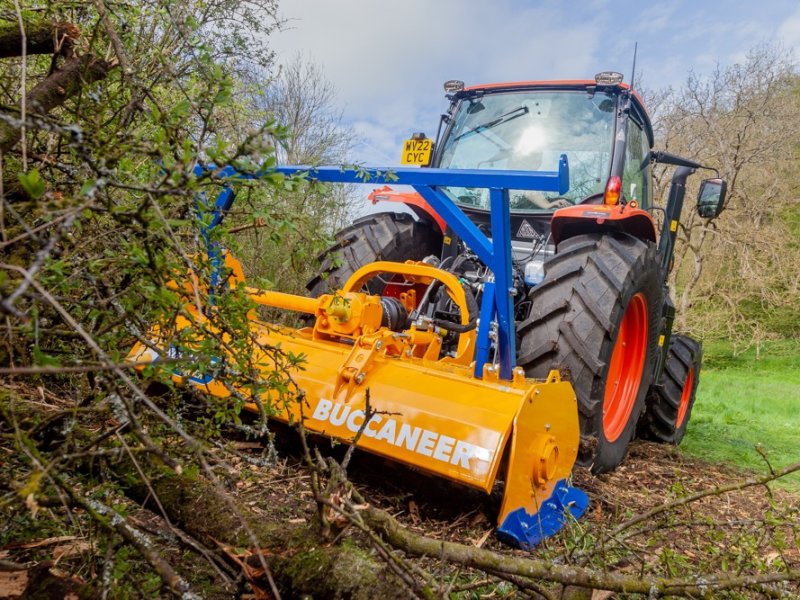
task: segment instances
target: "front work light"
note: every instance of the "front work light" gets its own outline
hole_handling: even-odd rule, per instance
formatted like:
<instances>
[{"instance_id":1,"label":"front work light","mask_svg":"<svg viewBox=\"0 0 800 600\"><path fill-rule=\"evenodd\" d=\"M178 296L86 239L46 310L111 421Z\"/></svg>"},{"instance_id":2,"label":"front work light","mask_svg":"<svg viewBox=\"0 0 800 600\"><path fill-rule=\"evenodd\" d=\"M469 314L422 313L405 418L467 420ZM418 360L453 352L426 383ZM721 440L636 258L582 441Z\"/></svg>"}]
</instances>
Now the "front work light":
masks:
<instances>
[{"instance_id":1,"label":"front work light","mask_svg":"<svg viewBox=\"0 0 800 600\"><path fill-rule=\"evenodd\" d=\"M459 92L463 90L465 86L464 82L459 80L449 80L444 83L444 91L447 93L455 93Z\"/></svg>"}]
</instances>

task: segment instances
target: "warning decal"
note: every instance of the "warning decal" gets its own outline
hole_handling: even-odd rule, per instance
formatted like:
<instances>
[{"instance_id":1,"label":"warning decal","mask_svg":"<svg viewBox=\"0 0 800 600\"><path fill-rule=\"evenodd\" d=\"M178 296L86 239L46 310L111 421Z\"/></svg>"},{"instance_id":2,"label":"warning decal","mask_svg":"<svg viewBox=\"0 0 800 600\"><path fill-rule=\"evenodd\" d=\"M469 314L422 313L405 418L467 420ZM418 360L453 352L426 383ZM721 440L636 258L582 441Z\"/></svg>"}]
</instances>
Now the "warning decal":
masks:
<instances>
[{"instance_id":1,"label":"warning decal","mask_svg":"<svg viewBox=\"0 0 800 600\"><path fill-rule=\"evenodd\" d=\"M523 219L522 223L517 232L516 237L521 238L535 239L539 237L539 235L532 226L527 220Z\"/></svg>"}]
</instances>

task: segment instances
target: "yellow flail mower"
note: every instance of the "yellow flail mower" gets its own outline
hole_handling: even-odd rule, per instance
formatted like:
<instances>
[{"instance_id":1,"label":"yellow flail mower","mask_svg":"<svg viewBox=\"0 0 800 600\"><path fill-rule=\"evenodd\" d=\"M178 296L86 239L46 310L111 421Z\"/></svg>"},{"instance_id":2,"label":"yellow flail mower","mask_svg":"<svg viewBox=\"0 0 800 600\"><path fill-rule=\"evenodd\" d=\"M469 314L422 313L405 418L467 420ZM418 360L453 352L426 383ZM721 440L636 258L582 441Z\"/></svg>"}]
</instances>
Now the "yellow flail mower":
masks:
<instances>
[{"instance_id":1,"label":"yellow flail mower","mask_svg":"<svg viewBox=\"0 0 800 600\"><path fill-rule=\"evenodd\" d=\"M305 356L305 363L291 375L305 395L302 402L280 403L274 418L288 423L303 420L305 429L349 443L358 436L357 447L425 472L490 493L497 480L505 481L505 491L497 521L499 538L515 546L529 547L560 530L568 518L577 518L587 509L587 495L569 484L579 445L578 413L574 389L554 370L543 380L527 379L522 368L515 365L514 297L507 189L564 190L568 180L568 164L564 156L554 172L510 172L404 168L367 172L369 183L395 182L414 186L494 273L483 285L480 305L470 287L454 273L425 262L373 262L358 269L339 290L313 298L245 287L255 304L312 315L314 325L297 329L262 322L252 310L249 325L257 346ZM493 235L490 239L441 191L440 186L484 187L491 194ZM234 287L245 282L240 263L224 249L209 245L209 262L214 265L212 277ZM300 174L319 181L363 183L365 171L323 167L277 169L288 176ZM174 372L174 380L221 398L230 397L231 389L211 375ZM159 344L158 328L153 328L151 344L136 344L127 360L144 365L156 363L171 352ZM218 199L209 228L217 226L235 198L227 187ZM186 316L178 318L177 329L203 321L202 307L187 301ZM371 280L391 281L380 296L363 292ZM452 318L433 317L421 309L435 300ZM266 371L276 365L265 353L252 359ZM247 177L227 167L216 172L225 178ZM193 297L190 283L172 283ZM264 397L264 405L277 398ZM255 401L246 408L257 410Z\"/></svg>"}]
</instances>

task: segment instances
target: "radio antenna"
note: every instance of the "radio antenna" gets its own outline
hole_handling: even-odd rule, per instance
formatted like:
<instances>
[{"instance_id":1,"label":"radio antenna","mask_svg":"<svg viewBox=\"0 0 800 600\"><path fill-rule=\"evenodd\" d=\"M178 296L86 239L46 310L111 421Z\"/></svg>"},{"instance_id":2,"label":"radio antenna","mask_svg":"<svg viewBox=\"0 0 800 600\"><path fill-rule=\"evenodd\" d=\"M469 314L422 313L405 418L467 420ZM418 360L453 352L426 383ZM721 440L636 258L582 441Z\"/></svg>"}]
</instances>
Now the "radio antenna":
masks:
<instances>
[{"instance_id":1,"label":"radio antenna","mask_svg":"<svg viewBox=\"0 0 800 600\"><path fill-rule=\"evenodd\" d=\"M633 57L633 62L631 76L631 81L630 85L632 91L634 89L634 83L636 72L635 73L637 54L638 46L638 42L635 42L634 52Z\"/></svg>"}]
</instances>

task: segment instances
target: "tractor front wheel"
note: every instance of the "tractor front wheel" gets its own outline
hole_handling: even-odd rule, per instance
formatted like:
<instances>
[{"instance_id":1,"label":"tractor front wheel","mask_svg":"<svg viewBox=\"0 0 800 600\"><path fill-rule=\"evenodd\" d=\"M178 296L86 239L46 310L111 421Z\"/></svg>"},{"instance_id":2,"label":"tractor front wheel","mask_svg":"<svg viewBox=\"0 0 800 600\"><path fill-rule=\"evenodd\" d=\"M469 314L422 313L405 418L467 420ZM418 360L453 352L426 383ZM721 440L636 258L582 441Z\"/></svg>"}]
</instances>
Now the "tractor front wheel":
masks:
<instances>
[{"instance_id":1,"label":"tractor front wheel","mask_svg":"<svg viewBox=\"0 0 800 600\"><path fill-rule=\"evenodd\" d=\"M410 260L420 260L432 254L438 257L441 253L442 241L441 231L431 222L415 219L411 214L387 212L370 215L357 220L350 226L335 234L336 243L319 256L320 271L305 285L311 296L316 297L340 288L355 271L366 264L381 260L399 262ZM366 285L371 294L381 294L386 283L374 278Z\"/></svg>"},{"instance_id":2,"label":"tractor front wheel","mask_svg":"<svg viewBox=\"0 0 800 600\"><path fill-rule=\"evenodd\" d=\"M662 299L662 283L655 245L626 234L614 233L578 235L561 242L556 255L546 263L544 280L530 291L531 310L528 318L519 326L520 342L518 361L529 377L544 378L551 369L563 370L575 390L580 411L581 443L579 462L597 473L613 470L622 460L636 428L652 378L657 351Z\"/></svg>"},{"instance_id":3,"label":"tractor front wheel","mask_svg":"<svg viewBox=\"0 0 800 600\"><path fill-rule=\"evenodd\" d=\"M700 343L685 335L676 334L671 337L661 385L653 385L646 399L646 409L639 426L641 436L661 443L679 444L684 436L694 403L702 361L702 347Z\"/></svg>"}]
</instances>

